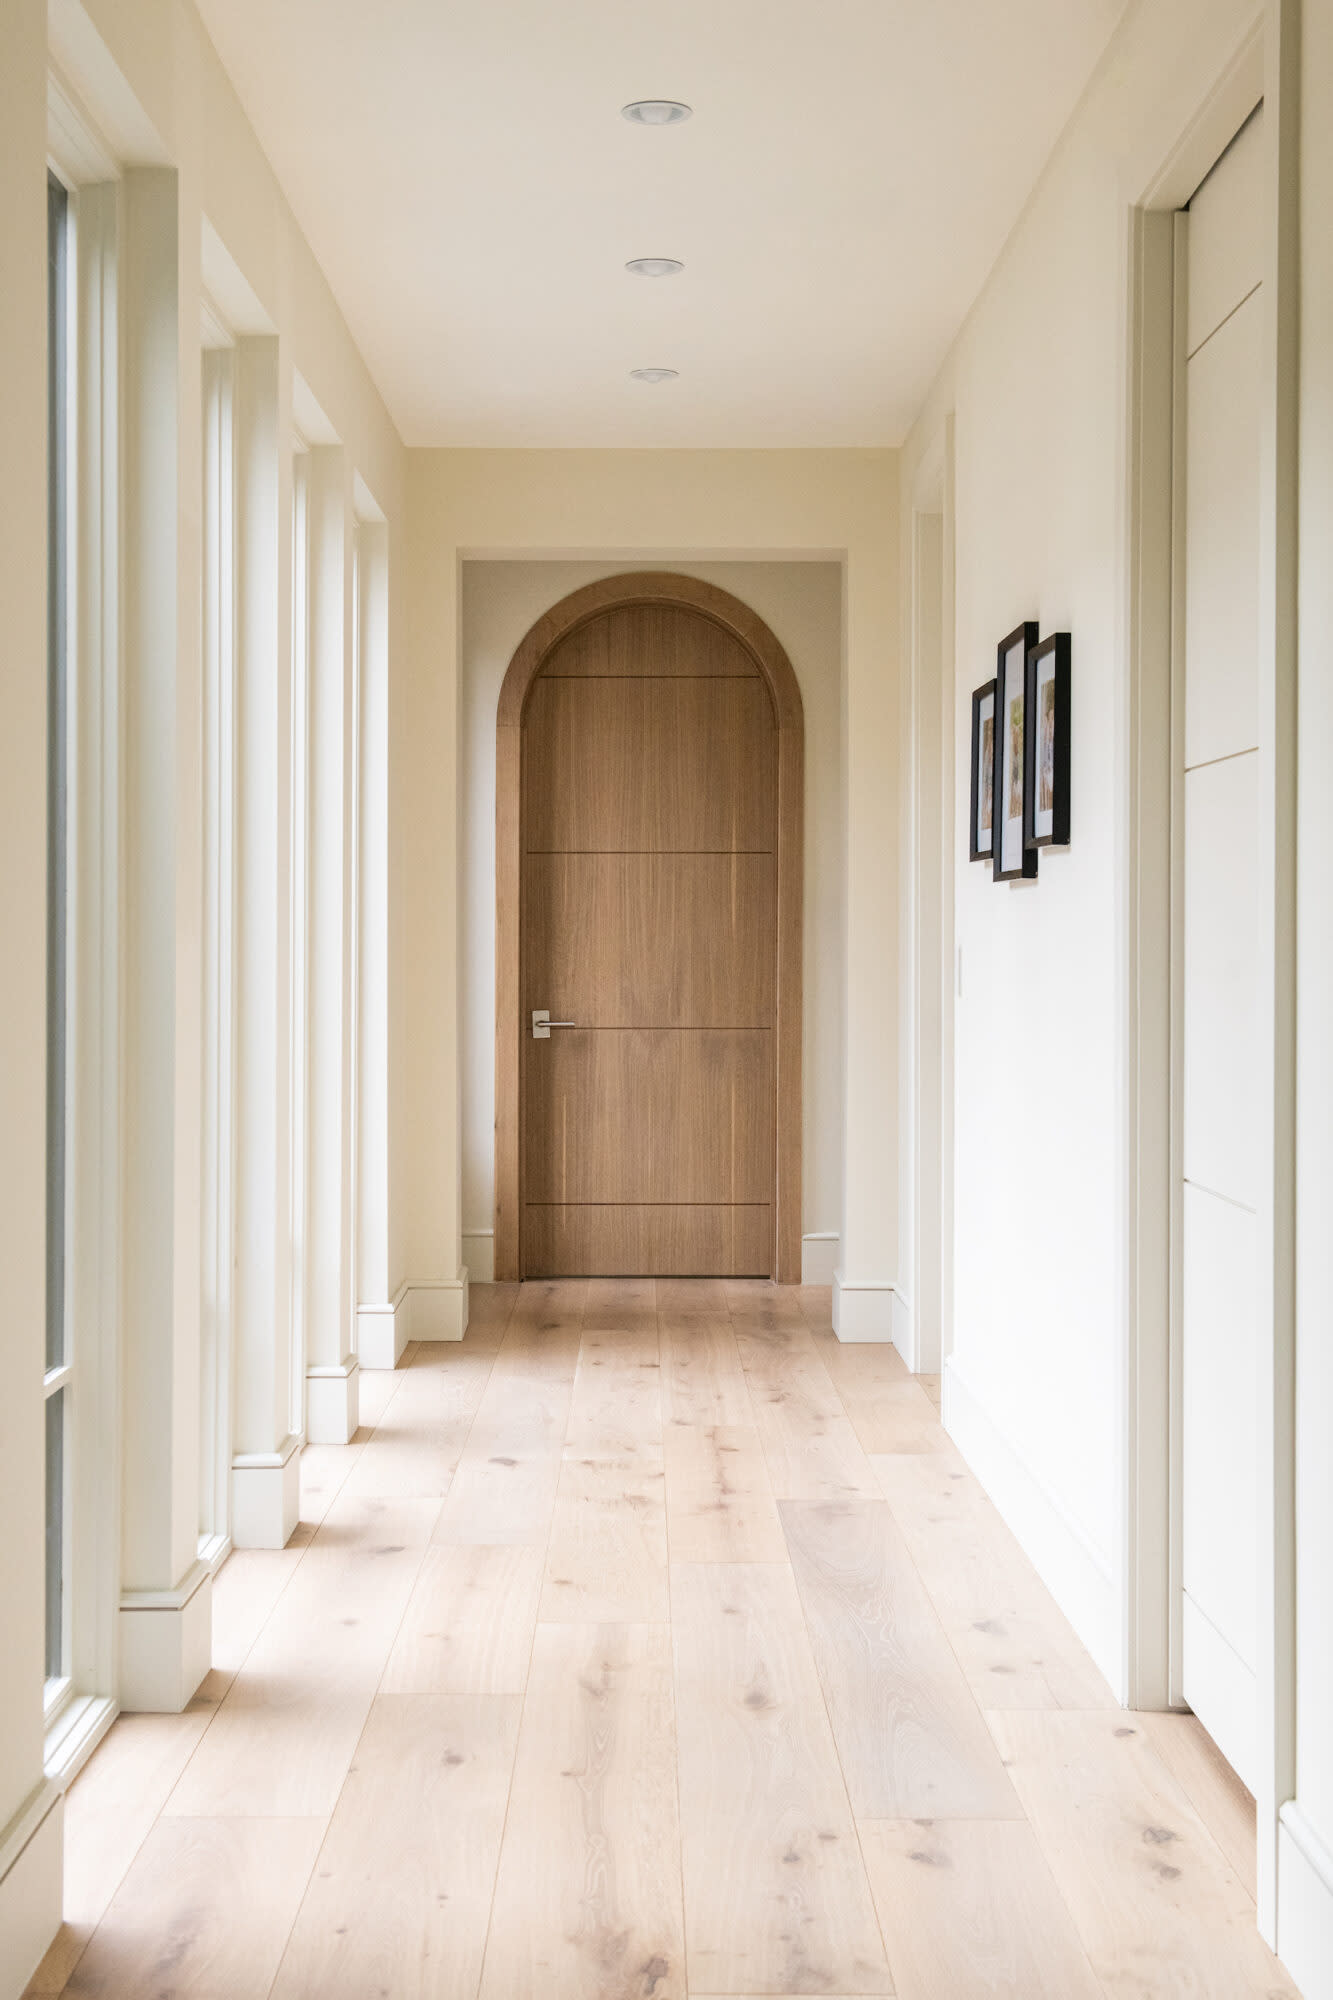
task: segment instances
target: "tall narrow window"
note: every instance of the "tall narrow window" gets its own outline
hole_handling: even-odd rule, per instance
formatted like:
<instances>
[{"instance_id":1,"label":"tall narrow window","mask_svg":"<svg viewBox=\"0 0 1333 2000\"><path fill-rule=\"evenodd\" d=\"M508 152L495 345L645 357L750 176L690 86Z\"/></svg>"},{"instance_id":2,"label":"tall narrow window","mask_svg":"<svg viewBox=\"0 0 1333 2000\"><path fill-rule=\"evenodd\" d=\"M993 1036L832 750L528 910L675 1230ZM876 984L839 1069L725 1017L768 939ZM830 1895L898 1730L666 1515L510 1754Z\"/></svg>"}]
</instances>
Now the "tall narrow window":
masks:
<instances>
[{"instance_id":1,"label":"tall narrow window","mask_svg":"<svg viewBox=\"0 0 1333 2000\"><path fill-rule=\"evenodd\" d=\"M201 1433L200 1550L207 1557L225 1545L229 1524L232 1287L233 1009L234 860L235 853L236 493L234 462L234 350L212 313L206 313L202 365L202 653L204 669L205 892L204 899L204 1133L202 1213L204 1292L201 1325Z\"/></svg>"},{"instance_id":2,"label":"tall narrow window","mask_svg":"<svg viewBox=\"0 0 1333 2000\"><path fill-rule=\"evenodd\" d=\"M67 985L69 655L68 633L69 365L67 326L70 213L67 189L53 175L48 178L48 800L46 1304L45 1361L46 1424L46 1605L45 1668L49 1698L57 1698L68 1672L66 1444L71 1378L66 1305L67 1240Z\"/></svg>"},{"instance_id":3,"label":"tall narrow window","mask_svg":"<svg viewBox=\"0 0 1333 2000\"><path fill-rule=\"evenodd\" d=\"M303 1430L306 1358L306 1226L308 1054L307 1045L307 991L309 710L308 705L310 584L309 448L298 435L294 444L292 475L292 525L290 735L291 866L290 1107L291 1323L292 1331L290 1392L293 1430Z\"/></svg>"}]
</instances>

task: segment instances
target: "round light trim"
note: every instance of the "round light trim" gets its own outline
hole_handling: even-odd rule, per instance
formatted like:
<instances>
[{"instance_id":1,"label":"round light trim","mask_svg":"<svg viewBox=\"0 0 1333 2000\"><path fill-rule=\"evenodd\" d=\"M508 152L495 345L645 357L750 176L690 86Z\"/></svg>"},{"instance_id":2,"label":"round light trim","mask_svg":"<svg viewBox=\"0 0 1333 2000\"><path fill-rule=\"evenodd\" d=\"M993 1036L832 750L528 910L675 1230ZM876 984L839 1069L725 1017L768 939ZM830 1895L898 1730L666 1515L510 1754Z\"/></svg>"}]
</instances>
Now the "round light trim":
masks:
<instances>
[{"instance_id":1,"label":"round light trim","mask_svg":"<svg viewBox=\"0 0 1333 2000\"><path fill-rule=\"evenodd\" d=\"M692 108L682 102L670 100L640 100L623 105L621 115L627 120L644 126L659 127L682 123L692 117Z\"/></svg>"},{"instance_id":2,"label":"round light trim","mask_svg":"<svg viewBox=\"0 0 1333 2000\"><path fill-rule=\"evenodd\" d=\"M677 379L680 371L667 367L642 367L629 370L632 379L654 385Z\"/></svg>"},{"instance_id":3,"label":"round light trim","mask_svg":"<svg viewBox=\"0 0 1333 2000\"><path fill-rule=\"evenodd\" d=\"M626 271L634 275L649 278L660 278L678 274L684 270L683 262L674 258L662 257L644 257L630 260L625 265Z\"/></svg>"}]
</instances>

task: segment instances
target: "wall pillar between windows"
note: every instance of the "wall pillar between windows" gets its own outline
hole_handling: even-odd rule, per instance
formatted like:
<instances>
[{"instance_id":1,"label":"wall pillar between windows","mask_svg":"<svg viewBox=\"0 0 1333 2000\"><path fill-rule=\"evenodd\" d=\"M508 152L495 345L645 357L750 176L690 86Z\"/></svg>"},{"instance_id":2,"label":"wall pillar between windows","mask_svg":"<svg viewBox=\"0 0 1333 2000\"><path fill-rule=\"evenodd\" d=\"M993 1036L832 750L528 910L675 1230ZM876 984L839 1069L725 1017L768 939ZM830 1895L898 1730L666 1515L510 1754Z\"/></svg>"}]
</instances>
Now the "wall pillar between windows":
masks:
<instances>
[{"instance_id":1,"label":"wall pillar between windows","mask_svg":"<svg viewBox=\"0 0 1333 2000\"><path fill-rule=\"evenodd\" d=\"M235 355L237 532L235 1036L236 1114L234 1279L235 1409L232 1468L232 1540L239 1547L282 1548L297 1523L300 1412L293 1388L289 1102L290 876L290 538L283 528L290 505L288 459L283 443L288 434L276 337L239 340Z\"/></svg>"},{"instance_id":2,"label":"wall pillar between windows","mask_svg":"<svg viewBox=\"0 0 1333 2000\"><path fill-rule=\"evenodd\" d=\"M307 1107L306 1317L307 1431L311 1442L343 1443L351 1439L358 1422L358 1363L353 1347L352 979L353 773L354 522L350 468L342 448L322 447L310 453L309 498L310 561Z\"/></svg>"},{"instance_id":3,"label":"wall pillar between windows","mask_svg":"<svg viewBox=\"0 0 1333 2000\"><path fill-rule=\"evenodd\" d=\"M61 1899L61 1807L57 1787L43 1782L43 1371L45 1304L45 1132L47 808L46 479L46 10L42 0L7 0L0 79L0 436L4 438L5 476L0 494L0 603L4 608L4 661L0 676L0 904L4 917L4 953L0 965L0 1258L6 1296L0 1334L5 1390L0 1423L0 1504L5 1528L0 1554L0 1600L5 1612L0 1667L0 1991L20 1993L59 1923Z\"/></svg>"},{"instance_id":4,"label":"wall pillar between windows","mask_svg":"<svg viewBox=\"0 0 1333 2000\"><path fill-rule=\"evenodd\" d=\"M843 761L846 840L846 908L844 1168L840 1267L834 1275L833 1325L843 1341L893 1341L910 1358L911 1308L902 1283L896 1222L898 1206L898 882L899 804L889 774L898 771L898 694L892 659L877 650L873 635L895 629L893 566L878 555L853 548L847 560Z\"/></svg>"},{"instance_id":5,"label":"wall pillar between windows","mask_svg":"<svg viewBox=\"0 0 1333 2000\"><path fill-rule=\"evenodd\" d=\"M388 627L388 529L383 523L361 522L358 532L359 703L360 707L358 843L357 1178L356 1341L362 1367L393 1368L405 1343L405 1315L392 1303L389 1267L389 950L388 756L389 752Z\"/></svg>"},{"instance_id":6,"label":"wall pillar between windows","mask_svg":"<svg viewBox=\"0 0 1333 2000\"><path fill-rule=\"evenodd\" d=\"M121 1703L127 1709L181 1710L209 1669L212 1580L198 1557L201 1117L201 922L202 884L201 639L197 561L185 560L181 523L197 525L201 480L198 370L181 368L182 347L199 325L199 223L171 170L145 169L128 172L123 183L124 397L124 1104L122 1201L123 1473L119 1639Z\"/></svg>"}]
</instances>

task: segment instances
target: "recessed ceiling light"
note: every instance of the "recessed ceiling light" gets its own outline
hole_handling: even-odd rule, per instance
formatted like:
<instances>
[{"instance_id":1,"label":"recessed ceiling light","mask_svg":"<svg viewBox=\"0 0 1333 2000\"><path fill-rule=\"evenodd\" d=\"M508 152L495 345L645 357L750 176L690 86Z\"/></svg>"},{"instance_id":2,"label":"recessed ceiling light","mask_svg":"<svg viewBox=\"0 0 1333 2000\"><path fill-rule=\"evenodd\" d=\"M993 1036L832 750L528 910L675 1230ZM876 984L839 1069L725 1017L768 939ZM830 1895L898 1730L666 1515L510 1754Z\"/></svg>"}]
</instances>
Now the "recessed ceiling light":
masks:
<instances>
[{"instance_id":1,"label":"recessed ceiling light","mask_svg":"<svg viewBox=\"0 0 1333 2000\"><path fill-rule=\"evenodd\" d=\"M666 367L642 367L631 369L630 374L632 379L652 384L678 379L679 370Z\"/></svg>"},{"instance_id":2,"label":"recessed ceiling light","mask_svg":"<svg viewBox=\"0 0 1333 2000\"><path fill-rule=\"evenodd\" d=\"M631 260L626 263L625 269L632 274L650 278L659 278L677 274L683 271L685 265L678 259L662 257L645 257Z\"/></svg>"},{"instance_id":3,"label":"recessed ceiling light","mask_svg":"<svg viewBox=\"0 0 1333 2000\"><path fill-rule=\"evenodd\" d=\"M629 103L622 107L622 116L627 120L647 126L665 126L683 122L692 116L692 108L681 102L669 100L643 100Z\"/></svg>"}]
</instances>

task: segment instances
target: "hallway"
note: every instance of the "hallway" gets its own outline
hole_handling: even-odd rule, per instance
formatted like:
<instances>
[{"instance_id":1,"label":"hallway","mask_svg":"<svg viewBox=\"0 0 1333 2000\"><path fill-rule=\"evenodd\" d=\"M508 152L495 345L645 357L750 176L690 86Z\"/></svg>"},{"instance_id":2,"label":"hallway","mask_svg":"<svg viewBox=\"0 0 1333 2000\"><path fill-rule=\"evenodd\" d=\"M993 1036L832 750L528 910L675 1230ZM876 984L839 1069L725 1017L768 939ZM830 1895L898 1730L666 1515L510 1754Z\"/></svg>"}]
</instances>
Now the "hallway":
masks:
<instances>
[{"instance_id":1,"label":"hallway","mask_svg":"<svg viewBox=\"0 0 1333 2000\"><path fill-rule=\"evenodd\" d=\"M1253 1814L1191 1717L1124 1714L944 1434L929 1393L888 1347L837 1343L826 1291L751 1284L597 1281L475 1288L466 1340L410 1349L399 1372L367 1376L355 1440L305 1451L301 1526L288 1549L233 1553L216 1581L214 1671L184 1714L122 1716L67 1797L67 1922L28 1992L134 2000L189 1993L215 2000L474 2000L703 2000L703 1996L900 1994L907 2000L1084 2000L1103 1995L1282 1996L1295 1991L1253 1928Z\"/></svg>"}]
</instances>

